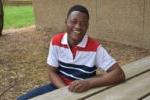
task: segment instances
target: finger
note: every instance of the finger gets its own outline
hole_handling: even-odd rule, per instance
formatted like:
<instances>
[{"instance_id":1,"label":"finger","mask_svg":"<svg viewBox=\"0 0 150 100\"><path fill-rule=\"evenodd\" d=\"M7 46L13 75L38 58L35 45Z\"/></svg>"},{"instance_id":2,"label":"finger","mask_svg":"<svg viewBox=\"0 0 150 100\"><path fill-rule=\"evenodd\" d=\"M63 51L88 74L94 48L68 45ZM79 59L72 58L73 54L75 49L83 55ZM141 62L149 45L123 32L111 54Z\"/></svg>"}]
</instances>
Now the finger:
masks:
<instances>
[{"instance_id":1,"label":"finger","mask_svg":"<svg viewBox=\"0 0 150 100\"><path fill-rule=\"evenodd\" d=\"M68 87L70 91L73 91L74 89L74 87L78 84L74 81L68 86L70 87Z\"/></svg>"},{"instance_id":2,"label":"finger","mask_svg":"<svg viewBox=\"0 0 150 100\"><path fill-rule=\"evenodd\" d=\"M71 83L72 88L73 87L76 87L79 83L79 81L75 81Z\"/></svg>"},{"instance_id":3,"label":"finger","mask_svg":"<svg viewBox=\"0 0 150 100\"><path fill-rule=\"evenodd\" d=\"M80 84L79 84L75 86L74 89L75 92L79 92L82 91L83 86Z\"/></svg>"},{"instance_id":4,"label":"finger","mask_svg":"<svg viewBox=\"0 0 150 100\"><path fill-rule=\"evenodd\" d=\"M73 92L74 92L78 91L76 90L79 89L80 85L78 81L76 81L72 82L69 86L69 90Z\"/></svg>"}]
</instances>

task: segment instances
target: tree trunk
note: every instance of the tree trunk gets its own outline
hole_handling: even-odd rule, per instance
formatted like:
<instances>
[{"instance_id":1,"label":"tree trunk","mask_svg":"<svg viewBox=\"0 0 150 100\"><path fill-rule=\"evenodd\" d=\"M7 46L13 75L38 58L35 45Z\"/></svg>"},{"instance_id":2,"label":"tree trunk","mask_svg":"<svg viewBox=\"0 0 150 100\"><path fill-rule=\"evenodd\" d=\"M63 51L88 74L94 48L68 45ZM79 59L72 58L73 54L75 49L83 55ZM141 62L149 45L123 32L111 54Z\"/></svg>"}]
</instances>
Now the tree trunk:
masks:
<instances>
[{"instance_id":1,"label":"tree trunk","mask_svg":"<svg viewBox=\"0 0 150 100\"><path fill-rule=\"evenodd\" d=\"M3 26L4 22L4 18L3 5L2 0L0 0L0 37L2 34Z\"/></svg>"}]
</instances>

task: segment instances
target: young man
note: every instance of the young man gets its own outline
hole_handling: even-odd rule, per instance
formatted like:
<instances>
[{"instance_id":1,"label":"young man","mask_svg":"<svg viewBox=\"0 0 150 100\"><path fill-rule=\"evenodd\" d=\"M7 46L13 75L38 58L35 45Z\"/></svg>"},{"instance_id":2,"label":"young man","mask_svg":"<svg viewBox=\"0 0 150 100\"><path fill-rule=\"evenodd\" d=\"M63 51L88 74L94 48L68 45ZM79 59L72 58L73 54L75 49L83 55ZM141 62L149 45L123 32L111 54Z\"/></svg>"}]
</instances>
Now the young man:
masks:
<instances>
[{"instance_id":1,"label":"young man","mask_svg":"<svg viewBox=\"0 0 150 100\"><path fill-rule=\"evenodd\" d=\"M98 87L115 84L117 84L124 81L125 77L124 73L120 67L117 63L107 52L102 46L99 42L91 38L86 34L89 24L89 15L88 10L84 7L80 5L74 5L69 11L67 15L67 18L65 22L67 31L66 33L60 33L54 36L51 41L50 46L47 62L49 66L49 78L51 82L51 84L44 86L38 88L33 90L25 95L21 96L18 100L23 100L37 96L42 94L68 85L68 89L73 92L83 92L93 88ZM96 68L100 68L106 71L107 73L101 76L96 76Z\"/></svg>"}]
</instances>

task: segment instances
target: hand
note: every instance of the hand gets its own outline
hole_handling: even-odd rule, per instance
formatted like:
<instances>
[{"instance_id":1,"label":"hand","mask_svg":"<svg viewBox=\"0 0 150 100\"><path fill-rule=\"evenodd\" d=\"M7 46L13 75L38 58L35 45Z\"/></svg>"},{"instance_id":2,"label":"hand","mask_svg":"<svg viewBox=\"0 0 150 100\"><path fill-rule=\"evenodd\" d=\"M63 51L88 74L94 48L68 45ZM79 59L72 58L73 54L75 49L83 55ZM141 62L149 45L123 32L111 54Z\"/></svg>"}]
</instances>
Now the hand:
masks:
<instances>
[{"instance_id":1,"label":"hand","mask_svg":"<svg viewBox=\"0 0 150 100\"><path fill-rule=\"evenodd\" d=\"M89 80L77 80L73 81L69 86L68 89L72 92L83 92L89 90L91 88L91 84L90 84Z\"/></svg>"}]
</instances>

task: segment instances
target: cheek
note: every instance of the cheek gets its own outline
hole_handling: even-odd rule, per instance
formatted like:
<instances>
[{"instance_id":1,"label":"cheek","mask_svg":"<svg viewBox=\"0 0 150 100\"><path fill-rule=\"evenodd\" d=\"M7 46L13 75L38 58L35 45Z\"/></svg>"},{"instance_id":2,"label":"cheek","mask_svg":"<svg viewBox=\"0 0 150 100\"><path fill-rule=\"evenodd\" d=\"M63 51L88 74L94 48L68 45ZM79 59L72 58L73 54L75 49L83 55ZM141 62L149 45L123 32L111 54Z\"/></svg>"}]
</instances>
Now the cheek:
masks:
<instances>
[{"instance_id":1,"label":"cheek","mask_svg":"<svg viewBox=\"0 0 150 100\"><path fill-rule=\"evenodd\" d=\"M71 24L66 24L66 27L68 31L71 31L73 27Z\"/></svg>"}]
</instances>

